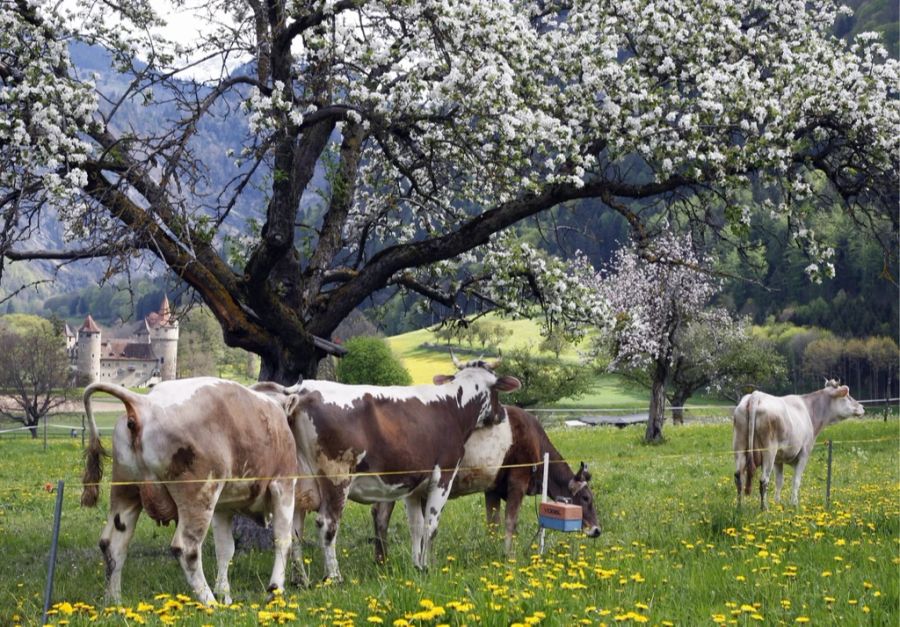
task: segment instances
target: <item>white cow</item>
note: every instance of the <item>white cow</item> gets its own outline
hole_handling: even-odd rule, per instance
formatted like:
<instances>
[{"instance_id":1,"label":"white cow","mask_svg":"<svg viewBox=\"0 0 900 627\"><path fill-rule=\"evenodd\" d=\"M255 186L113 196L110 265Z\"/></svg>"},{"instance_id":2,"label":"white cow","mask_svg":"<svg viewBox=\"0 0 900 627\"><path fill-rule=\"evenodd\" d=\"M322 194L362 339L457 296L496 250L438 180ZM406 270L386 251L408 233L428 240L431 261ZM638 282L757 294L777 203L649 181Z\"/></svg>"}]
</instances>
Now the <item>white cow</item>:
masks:
<instances>
[{"instance_id":1,"label":"white cow","mask_svg":"<svg viewBox=\"0 0 900 627\"><path fill-rule=\"evenodd\" d=\"M807 394L778 397L757 391L743 397L733 412L733 447L735 458L735 481L740 505L742 489L749 495L753 475L757 466L761 467L760 486L761 509L767 509L767 489L772 469L776 470L776 487L775 500L779 503L783 479L783 467L785 463L795 467L791 498L792 505L798 504L801 477L818 435L824 427L852 416L863 416L864 407L849 395L849 388L830 379L824 389Z\"/></svg>"},{"instance_id":2,"label":"white cow","mask_svg":"<svg viewBox=\"0 0 900 627\"><path fill-rule=\"evenodd\" d=\"M127 549L142 510L159 524L177 523L171 546L198 600L206 604L215 601L203 572L200 547L212 521L218 568L215 591L226 604L232 602L226 570L234 552L232 518L237 511L260 519L272 516L275 541L275 557L269 590L283 590L287 556L290 545L298 460L284 405L264 394L254 392L237 383L211 378L171 380L157 385L149 395L137 394L111 383L95 383L85 388L84 401L90 432L90 444L86 457L82 505L93 506L97 504L103 452L91 409L90 395L102 390L124 402L126 413L116 422L112 445L112 482L108 518L99 542L106 564L108 601L121 601L121 577Z\"/></svg>"}]
</instances>

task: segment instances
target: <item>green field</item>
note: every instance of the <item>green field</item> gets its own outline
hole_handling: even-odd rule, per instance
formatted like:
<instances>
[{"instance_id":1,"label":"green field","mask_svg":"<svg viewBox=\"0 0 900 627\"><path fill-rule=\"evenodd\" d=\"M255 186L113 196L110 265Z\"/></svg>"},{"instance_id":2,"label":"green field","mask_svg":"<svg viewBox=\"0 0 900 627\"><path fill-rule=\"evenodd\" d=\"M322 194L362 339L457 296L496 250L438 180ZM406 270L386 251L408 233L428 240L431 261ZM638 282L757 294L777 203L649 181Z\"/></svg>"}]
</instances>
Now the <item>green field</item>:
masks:
<instances>
[{"instance_id":1,"label":"green field","mask_svg":"<svg viewBox=\"0 0 900 627\"><path fill-rule=\"evenodd\" d=\"M452 370L452 364L448 353L440 350L429 350L425 345L440 345L444 343L426 328L386 338L392 350L401 360L411 375L414 383L430 383L434 374L445 374ZM537 352L541 340L539 324L532 320L511 320L489 315L484 318L492 322L499 322L511 332L498 346L501 351L524 348ZM466 353L458 356L462 361L484 353L493 354L494 348L483 350L477 344L470 347L466 344L461 344ZM564 359L574 361L577 357L577 347L571 346L560 356Z\"/></svg>"},{"instance_id":2,"label":"green field","mask_svg":"<svg viewBox=\"0 0 900 627\"><path fill-rule=\"evenodd\" d=\"M0 440L0 625L39 624L56 493L48 491L60 478L66 481L52 624L116 624L256 625L283 622L323 625L606 624L784 624L897 625L900 564L900 422L870 418L832 426L823 435L834 439L834 480L831 510L824 509L826 447L821 440L805 473L800 509L776 507L764 514L752 503L736 511L729 424L696 424L666 429L666 445L641 445L642 427L550 430L551 438L569 459L589 461L604 535L592 541L575 534L548 533L548 551L540 558L530 543L536 531L535 501L529 499L523 508L515 553L505 557L501 538L485 532L482 498L474 496L449 502L435 544L432 570L422 575L411 567L405 516L398 510L391 525L391 554L384 568L373 564L368 508L350 504L337 542L345 583L289 590L281 602L266 606L264 592L273 559L268 550L236 553L230 577L236 606L208 608L192 603L182 571L167 549L174 528L159 527L143 516L132 544L123 579L124 607L103 608L104 568L97 544L109 498L105 489L98 509L80 508L81 440L52 438L45 453L40 442L21 437ZM321 555L312 545L304 548L315 580L323 573ZM215 577L211 537L207 538L203 557L208 581ZM315 527L309 520L306 537L315 538Z\"/></svg>"},{"instance_id":3,"label":"green field","mask_svg":"<svg viewBox=\"0 0 900 627\"><path fill-rule=\"evenodd\" d=\"M444 349L433 348L442 344L428 328L386 338L392 350L410 373L415 384L431 383L433 375L450 373L453 369L449 353ZM649 391L615 374L604 374L597 377L594 385L588 393L573 399L563 399L552 406L558 409L618 409L635 412L646 411L649 404ZM538 349L541 339L538 323L531 320L508 320L487 315L488 320L499 321L513 332L498 346L502 352L517 348L528 348L536 354L551 357L550 353L539 353ZM690 399L690 405L723 405L729 402L698 395ZM578 359L578 350L585 347L570 346L560 357L564 360L573 362ZM482 354L478 347L469 347L463 343L464 353L458 354L461 361ZM731 413L727 410L723 410L721 416ZM460 346L454 345L457 353Z\"/></svg>"}]
</instances>

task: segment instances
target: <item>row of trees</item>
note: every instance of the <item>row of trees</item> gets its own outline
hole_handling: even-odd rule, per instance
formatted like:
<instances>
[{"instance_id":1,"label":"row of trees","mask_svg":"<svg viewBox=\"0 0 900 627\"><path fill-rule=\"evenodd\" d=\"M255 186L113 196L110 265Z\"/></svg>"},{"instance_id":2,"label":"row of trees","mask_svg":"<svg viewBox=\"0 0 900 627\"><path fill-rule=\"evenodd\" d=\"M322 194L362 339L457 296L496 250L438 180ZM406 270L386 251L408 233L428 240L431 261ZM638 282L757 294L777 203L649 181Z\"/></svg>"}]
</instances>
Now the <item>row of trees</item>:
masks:
<instances>
[{"instance_id":1,"label":"row of trees","mask_svg":"<svg viewBox=\"0 0 900 627\"><path fill-rule=\"evenodd\" d=\"M857 398L889 398L898 396L898 360L900 356L900 348L893 338L882 336L875 336L864 338L842 338L825 329L810 327L800 327L785 323L774 323L756 328L756 335L762 340L770 344L784 360L786 367L786 376L776 381L775 390L780 393L792 393L805 391L821 385L823 378L839 378L850 387Z\"/></svg>"}]
</instances>

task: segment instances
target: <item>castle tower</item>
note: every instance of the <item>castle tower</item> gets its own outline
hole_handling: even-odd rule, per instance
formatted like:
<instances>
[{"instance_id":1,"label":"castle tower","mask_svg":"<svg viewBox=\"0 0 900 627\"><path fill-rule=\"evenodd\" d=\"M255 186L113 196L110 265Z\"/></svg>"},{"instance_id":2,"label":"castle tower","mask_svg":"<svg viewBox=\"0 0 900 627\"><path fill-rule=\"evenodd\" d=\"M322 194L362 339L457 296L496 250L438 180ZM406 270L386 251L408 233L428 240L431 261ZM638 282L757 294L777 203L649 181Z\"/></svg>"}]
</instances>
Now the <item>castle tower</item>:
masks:
<instances>
[{"instance_id":1,"label":"castle tower","mask_svg":"<svg viewBox=\"0 0 900 627\"><path fill-rule=\"evenodd\" d=\"M159 310L150 314L145 319L149 332L149 337L153 352L160 361L160 376L162 380L171 380L176 378L176 367L179 332L177 320L172 319L169 301L165 294Z\"/></svg>"},{"instance_id":2,"label":"castle tower","mask_svg":"<svg viewBox=\"0 0 900 627\"><path fill-rule=\"evenodd\" d=\"M97 381L100 376L101 338L101 331L89 314L78 332L77 345L76 372L90 383Z\"/></svg>"}]
</instances>

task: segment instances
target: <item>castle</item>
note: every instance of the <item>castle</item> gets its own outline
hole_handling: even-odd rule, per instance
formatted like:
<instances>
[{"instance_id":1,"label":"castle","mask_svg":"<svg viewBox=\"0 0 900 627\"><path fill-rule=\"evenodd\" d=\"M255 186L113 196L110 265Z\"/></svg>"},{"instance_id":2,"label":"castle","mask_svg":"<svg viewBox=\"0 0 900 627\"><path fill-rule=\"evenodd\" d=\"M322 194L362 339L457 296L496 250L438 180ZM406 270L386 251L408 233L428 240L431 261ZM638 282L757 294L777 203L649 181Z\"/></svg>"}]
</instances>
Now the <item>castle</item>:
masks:
<instances>
[{"instance_id":1,"label":"castle","mask_svg":"<svg viewBox=\"0 0 900 627\"><path fill-rule=\"evenodd\" d=\"M176 375L177 350L179 334L178 322L172 318L168 298L164 296L159 310L148 315L141 321L102 332L89 313L76 333L66 324L65 331L68 356L80 380L86 383L101 381L132 387L149 386L159 381L174 379Z\"/></svg>"}]
</instances>

